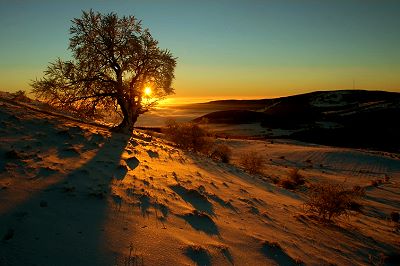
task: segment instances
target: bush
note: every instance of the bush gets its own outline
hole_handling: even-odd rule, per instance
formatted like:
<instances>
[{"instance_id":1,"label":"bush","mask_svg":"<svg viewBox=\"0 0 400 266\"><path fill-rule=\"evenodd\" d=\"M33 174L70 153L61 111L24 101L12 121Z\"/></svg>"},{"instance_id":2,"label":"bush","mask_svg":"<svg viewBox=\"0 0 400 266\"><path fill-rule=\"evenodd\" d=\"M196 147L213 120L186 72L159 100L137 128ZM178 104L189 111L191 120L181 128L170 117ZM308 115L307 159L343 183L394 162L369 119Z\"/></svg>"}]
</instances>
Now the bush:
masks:
<instances>
[{"instance_id":1,"label":"bush","mask_svg":"<svg viewBox=\"0 0 400 266\"><path fill-rule=\"evenodd\" d=\"M13 101L14 100L26 102L30 102L30 100L27 96L25 91L24 90L20 90L18 91L17 91L13 93L11 93L11 97Z\"/></svg>"},{"instance_id":2,"label":"bush","mask_svg":"<svg viewBox=\"0 0 400 266\"><path fill-rule=\"evenodd\" d=\"M262 156L255 152L248 152L250 153L245 153L240 157L239 162L240 166L242 166L244 170L250 173L251 174L261 174L263 170L264 166L264 160Z\"/></svg>"},{"instance_id":3,"label":"bush","mask_svg":"<svg viewBox=\"0 0 400 266\"><path fill-rule=\"evenodd\" d=\"M224 144L219 144L215 146L211 152L210 155L211 158L216 161L220 161L228 164L231 158L232 151L231 151L230 147Z\"/></svg>"},{"instance_id":4,"label":"bush","mask_svg":"<svg viewBox=\"0 0 400 266\"><path fill-rule=\"evenodd\" d=\"M391 212L390 216L392 221L395 222L399 222L400 217L399 212L393 212L395 211Z\"/></svg>"},{"instance_id":5,"label":"bush","mask_svg":"<svg viewBox=\"0 0 400 266\"><path fill-rule=\"evenodd\" d=\"M331 220L340 216L344 215L348 216L352 210L361 208L357 200L361 198L364 192L357 189L346 190L342 185L334 184L316 184L311 187L308 194L308 198L305 203L306 211L307 212L315 214L323 220L331 221ZM356 204L359 207L355 208Z\"/></svg>"},{"instance_id":6,"label":"bush","mask_svg":"<svg viewBox=\"0 0 400 266\"><path fill-rule=\"evenodd\" d=\"M299 186L304 184L305 182L305 180L303 176L299 174L299 170L297 169L293 169L289 174L288 178L281 181L280 180L280 184L283 188L288 189L295 189Z\"/></svg>"},{"instance_id":7,"label":"bush","mask_svg":"<svg viewBox=\"0 0 400 266\"><path fill-rule=\"evenodd\" d=\"M283 179L285 180L280 180L279 183L280 186L286 189L292 190L296 188L296 187L293 181L292 181L288 179Z\"/></svg>"},{"instance_id":8,"label":"bush","mask_svg":"<svg viewBox=\"0 0 400 266\"><path fill-rule=\"evenodd\" d=\"M377 187L382 184L382 180L378 179L374 180L371 180L370 182L371 186Z\"/></svg>"},{"instance_id":9,"label":"bush","mask_svg":"<svg viewBox=\"0 0 400 266\"><path fill-rule=\"evenodd\" d=\"M179 123L173 120L167 121L165 129L163 130L166 135L168 139L175 143L179 148L186 150L199 152L203 152L210 149L211 144L210 137L211 134L196 124L189 122L183 123Z\"/></svg>"}]
</instances>

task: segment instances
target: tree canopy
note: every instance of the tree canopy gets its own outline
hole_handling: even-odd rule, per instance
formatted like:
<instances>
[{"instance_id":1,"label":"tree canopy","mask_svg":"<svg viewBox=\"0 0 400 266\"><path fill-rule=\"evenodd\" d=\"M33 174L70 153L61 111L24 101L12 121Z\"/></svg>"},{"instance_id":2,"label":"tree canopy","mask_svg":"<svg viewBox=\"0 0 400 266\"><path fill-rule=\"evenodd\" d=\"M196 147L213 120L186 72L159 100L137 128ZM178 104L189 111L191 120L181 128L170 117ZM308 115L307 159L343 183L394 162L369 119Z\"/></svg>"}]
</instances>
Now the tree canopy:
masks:
<instances>
[{"instance_id":1,"label":"tree canopy","mask_svg":"<svg viewBox=\"0 0 400 266\"><path fill-rule=\"evenodd\" d=\"M65 61L59 58L48 66L43 77L32 82L33 91L38 97L59 108L64 108L88 116L96 115L100 109L112 110L121 114L123 120L115 129L119 131L131 132L138 116L144 113L154 106L160 99L174 92L171 86L174 76L174 69L176 65L176 59L169 50L159 48L158 43L152 36L148 29L143 29L141 23L133 16L124 16L120 19L115 13L103 14L90 10L89 12L83 11L81 18L72 19L71 33L69 48L72 52L72 60Z\"/></svg>"}]
</instances>

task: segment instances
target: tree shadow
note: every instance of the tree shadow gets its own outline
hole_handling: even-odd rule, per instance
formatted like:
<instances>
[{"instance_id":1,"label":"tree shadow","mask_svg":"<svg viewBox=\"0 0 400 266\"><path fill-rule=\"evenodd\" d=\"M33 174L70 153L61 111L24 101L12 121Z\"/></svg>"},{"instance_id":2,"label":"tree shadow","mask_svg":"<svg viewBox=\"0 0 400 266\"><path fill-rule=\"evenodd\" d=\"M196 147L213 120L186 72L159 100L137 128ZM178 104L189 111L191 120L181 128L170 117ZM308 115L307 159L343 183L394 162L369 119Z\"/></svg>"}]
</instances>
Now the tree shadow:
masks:
<instances>
[{"instance_id":1,"label":"tree shadow","mask_svg":"<svg viewBox=\"0 0 400 266\"><path fill-rule=\"evenodd\" d=\"M29 153L28 145L32 151L36 149L40 152L58 148L60 143L73 144L78 144L89 149L97 149L96 154L82 165L64 174L55 167L63 167L59 164L51 169L41 168L36 175L37 179L54 181L38 190L31 190L26 198L15 203L13 207L0 214L0 239L8 232L13 232L13 236L6 240L0 241L0 265L111 265L113 254L106 254L104 232L104 225L107 218L108 204L107 198L110 197L110 184L120 165L121 156L130 138L128 135L113 133L107 138L103 138L98 135L88 139L78 132L80 128L67 129L67 134L45 119L25 119L17 127L26 132L26 139L23 135L18 139L26 140L25 142L17 141L13 147L17 152ZM29 139L32 128L37 132L33 138ZM0 194L1 199L7 194Z\"/></svg>"}]
</instances>

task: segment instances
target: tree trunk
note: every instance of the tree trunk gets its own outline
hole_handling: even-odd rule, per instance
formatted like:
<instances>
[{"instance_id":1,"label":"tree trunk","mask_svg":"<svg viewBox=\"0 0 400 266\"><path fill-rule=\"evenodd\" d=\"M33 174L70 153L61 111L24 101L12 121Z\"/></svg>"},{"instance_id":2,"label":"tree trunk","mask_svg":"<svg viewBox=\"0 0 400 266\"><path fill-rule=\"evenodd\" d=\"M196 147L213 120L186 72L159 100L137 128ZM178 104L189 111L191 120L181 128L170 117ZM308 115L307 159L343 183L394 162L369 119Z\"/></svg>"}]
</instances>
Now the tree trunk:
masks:
<instances>
[{"instance_id":1,"label":"tree trunk","mask_svg":"<svg viewBox=\"0 0 400 266\"><path fill-rule=\"evenodd\" d=\"M136 108L133 107L132 104L122 99L118 99L118 103L120 107L123 114L123 119L121 123L117 126L113 128L113 131L122 133L131 134L132 134L134 128L134 124L136 123L138 116L137 111L136 113Z\"/></svg>"}]
</instances>

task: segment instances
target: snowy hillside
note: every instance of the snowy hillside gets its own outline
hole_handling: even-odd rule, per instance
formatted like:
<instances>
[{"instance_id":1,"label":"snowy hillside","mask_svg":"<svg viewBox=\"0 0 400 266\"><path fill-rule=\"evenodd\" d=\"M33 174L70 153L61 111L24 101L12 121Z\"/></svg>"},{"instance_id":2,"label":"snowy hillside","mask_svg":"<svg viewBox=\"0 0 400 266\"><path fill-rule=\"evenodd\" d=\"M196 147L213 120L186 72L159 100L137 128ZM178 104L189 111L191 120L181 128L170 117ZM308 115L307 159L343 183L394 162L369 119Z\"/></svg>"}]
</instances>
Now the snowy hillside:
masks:
<instances>
[{"instance_id":1,"label":"snowy hillside","mask_svg":"<svg viewBox=\"0 0 400 266\"><path fill-rule=\"evenodd\" d=\"M356 265L377 264L384 258L387 265L399 258L399 226L388 218L391 212L400 210L400 160L398 154L382 153L304 144L300 142L235 140L218 140L233 148L233 159L231 164L216 162L203 156L179 150L165 140L136 131L132 137L110 132L106 129L27 109L0 100L0 265L297 265ZM307 185L295 191L285 189L271 182L274 178L285 178L292 169L299 169L308 184L322 182L344 183L350 187L358 185L366 188L366 196L362 201L363 211L331 223L323 223L304 212ZM251 150L263 155L266 160L262 175L249 175L237 166L240 155ZM373 180L384 180L377 186L370 185Z\"/></svg>"}]
</instances>

